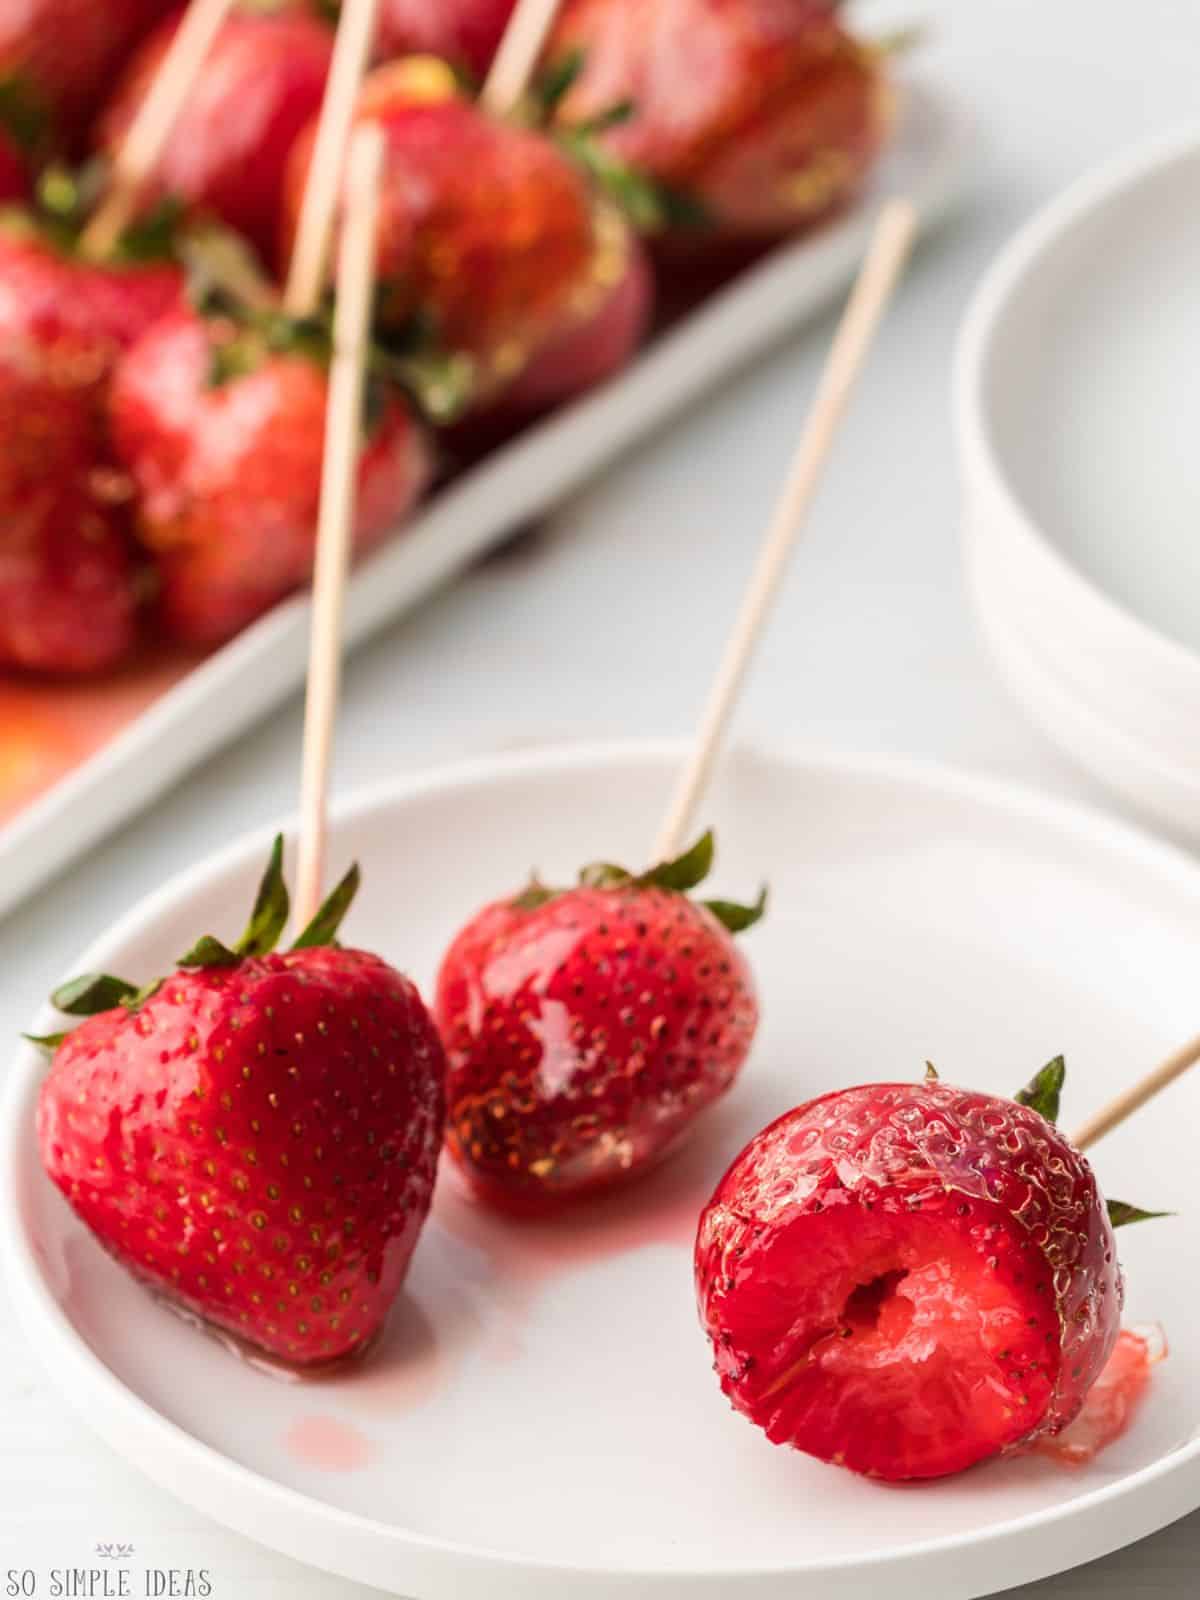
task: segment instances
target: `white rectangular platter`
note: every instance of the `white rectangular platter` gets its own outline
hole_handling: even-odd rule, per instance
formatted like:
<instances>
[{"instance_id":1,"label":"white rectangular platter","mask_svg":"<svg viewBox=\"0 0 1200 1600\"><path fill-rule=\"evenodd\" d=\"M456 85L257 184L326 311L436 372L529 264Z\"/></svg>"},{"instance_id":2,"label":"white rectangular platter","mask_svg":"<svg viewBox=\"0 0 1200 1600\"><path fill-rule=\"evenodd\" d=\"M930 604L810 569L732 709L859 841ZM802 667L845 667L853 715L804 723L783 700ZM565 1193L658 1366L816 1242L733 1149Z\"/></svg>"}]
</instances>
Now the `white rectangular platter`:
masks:
<instances>
[{"instance_id":1,"label":"white rectangular platter","mask_svg":"<svg viewBox=\"0 0 1200 1600\"><path fill-rule=\"evenodd\" d=\"M396 539L362 564L353 577L346 613L347 642L353 645L396 618L531 518L535 518L704 391L743 367L828 303L853 277L882 196L901 193L912 198L926 229L942 219L963 190L971 139L967 116L943 91L914 80L903 85L903 110L896 138L856 207L815 232L777 248L656 339L621 377L526 432L439 491ZM215 749L248 728L303 682L310 610L306 596L282 604L200 665L0 831L0 915L40 883L145 806Z\"/></svg>"}]
</instances>

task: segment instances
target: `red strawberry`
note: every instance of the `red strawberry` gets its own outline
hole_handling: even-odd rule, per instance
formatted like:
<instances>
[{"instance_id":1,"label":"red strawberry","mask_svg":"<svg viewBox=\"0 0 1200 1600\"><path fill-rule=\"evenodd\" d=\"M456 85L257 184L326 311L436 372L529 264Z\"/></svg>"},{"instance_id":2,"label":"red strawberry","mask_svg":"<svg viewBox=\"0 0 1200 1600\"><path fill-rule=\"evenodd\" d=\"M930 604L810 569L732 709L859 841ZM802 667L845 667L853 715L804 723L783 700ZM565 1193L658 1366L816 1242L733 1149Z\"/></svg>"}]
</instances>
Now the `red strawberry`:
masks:
<instances>
[{"instance_id":1,"label":"red strawberry","mask_svg":"<svg viewBox=\"0 0 1200 1600\"><path fill-rule=\"evenodd\" d=\"M13 211L0 219L0 339L24 339L36 344L52 364L58 379L71 378L81 386L96 388L106 381L116 356L170 308L183 303L183 271L169 261L91 263L76 258L56 242L31 213Z\"/></svg>"},{"instance_id":2,"label":"red strawberry","mask_svg":"<svg viewBox=\"0 0 1200 1600\"><path fill-rule=\"evenodd\" d=\"M883 143L889 120L889 96L877 53L854 40L841 25L834 0L567 0L549 47L550 75L562 82L578 69L556 106L557 120L568 128L602 122L595 135L602 148L708 217L715 235L776 236L819 217L854 193Z\"/></svg>"},{"instance_id":3,"label":"red strawberry","mask_svg":"<svg viewBox=\"0 0 1200 1600\"><path fill-rule=\"evenodd\" d=\"M0 206L29 199L30 185L24 154L17 140L4 128L0 126Z\"/></svg>"},{"instance_id":4,"label":"red strawberry","mask_svg":"<svg viewBox=\"0 0 1200 1600\"><path fill-rule=\"evenodd\" d=\"M379 69L366 79L359 118L379 122L386 135L386 164L381 199L380 247L381 307L385 321L395 328L419 315L431 320L441 346L474 362L481 392L492 392L522 369L532 353L574 317L577 297L589 291L596 244L595 203L587 180L552 143L538 133L490 119L460 95L451 73L439 62L412 59ZM289 230L294 225L311 155L312 131L297 142L289 173Z\"/></svg>"},{"instance_id":5,"label":"red strawberry","mask_svg":"<svg viewBox=\"0 0 1200 1600\"><path fill-rule=\"evenodd\" d=\"M250 239L269 262L274 260L280 234L284 172L294 139L320 108L332 50L332 32L321 21L297 8L236 15L225 24L180 115L158 168L159 188L200 211L214 213ZM107 151L116 150L142 101L179 24L176 16L157 30L133 58L100 124L99 142Z\"/></svg>"},{"instance_id":6,"label":"red strawberry","mask_svg":"<svg viewBox=\"0 0 1200 1600\"><path fill-rule=\"evenodd\" d=\"M700 1221L695 1260L700 1311L723 1391L771 1439L864 1474L890 1479L938 1477L1062 1429L1073 1419L1115 1346L1123 1293L1110 1220L1089 1164L1053 1125L1063 1073L1060 1057L1015 1102L942 1084L873 1084L827 1095L782 1116L750 1142L720 1182ZM1146 1216L1112 1202L1114 1223Z\"/></svg>"},{"instance_id":7,"label":"red strawberry","mask_svg":"<svg viewBox=\"0 0 1200 1600\"><path fill-rule=\"evenodd\" d=\"M319 331L274 319L240 326L227 318L180 311L156 324L119 364L111 388L113 441L139 492L138 533L159 562L163 624L174 637L198 645L219 644L309 579L313 563L324 444L328 343ZM429 476L429 455L423 432L398 394L383 394L359 460L356 548L363 552L391 531L417 500Z\"/></svg>"},{"instance_id":8,"label":"red strawberry","mask_svg":"<svg viewBox=\"0 0 1200 1600\"><path fill-rule=\"evenodd\" d=\"M200 942L171 977L141 990L109 976L82 979L55 994L61 1010L91 1018L59 1041L38 1103L37 1132L45 1169L104 1247L140 1278L194 1314L295 1366L312 1366L361 1350L377 1333L404 1277L432 1196L443 1114L443 1054L435 1030L414 986L379 957L331 943L358 879L356 868L289 952L271 953L288 916L278 842L249 929L234 951L209 938Z\"/></svg>"},{"instance_id":9,"label":"red strawberry","mask_svg":"<svg viewBox=\"0 0 1200 1600\"><path fill-rule=\"evenodd\" d=\"M50 117L67 141L76 142L124 55L163 14L172 0L0 0L0 84L15 86L28 104Z\"/></svg>"},{"instance_id":10,"label":"red strawberry","mask_svg":"<svg viewBox=\"0 0 1200 1600\"><path fill-rule=\"evenodd\" d=\"M381 59L413 54L431 54L464 69L479 82L485 76L515 5L515 0L440 0L433 6L426 0L380 0L377 37L377 53Z\"/></svg>"},{"instance_id":11,"label":"red strawberry","mask_svg":"<svg viewBox=\"0 0 1200 1600\"><path fill-rule=\"evenodd\" d=\"M0 628L0 666L56 673L87 673L110 667L130 651L136 635L137 585L122 509L111 500L112 474L102 462L93 399L87 390L55 378L37 349L18 339L7 339L0 348Z\"/></svg>"},{"instance_id":12,"label":"red strawberry","mask_svg":"<svg viewBox=\"0 0 1200 1600\"><path fill-rule=\"evenodd\" d=\"M504 1208L537 1210L612 1185L649 1167L680 1142L699 1113L729 1088L749 1051L758 1015L752 975L729 934L757 921L764 908L693 902L685 893L706 877L714 850L709 833L687 855L637 878L608 865L586 869L577 888L553 892L536 883L522 895L484 907L456 937L443 961L437 981L436 1012L448 1059L448 1147L481 1199Z\"/></svg>"},{"instance_id":13,"label":"red strawberry","mask_svg":"<svg viewBox=\"0 0 1200 1600\"><path fill-rule=\"evenodd\" d=\"M603 213L593 275L594 293L580 296L580 310L534 353L525 369L502 391L488 416L491 426L521 424L583 394L619 373L630 361L648 332L654 301L654 279L643 247L614 211Z\"/></svg>"}]
</instances>

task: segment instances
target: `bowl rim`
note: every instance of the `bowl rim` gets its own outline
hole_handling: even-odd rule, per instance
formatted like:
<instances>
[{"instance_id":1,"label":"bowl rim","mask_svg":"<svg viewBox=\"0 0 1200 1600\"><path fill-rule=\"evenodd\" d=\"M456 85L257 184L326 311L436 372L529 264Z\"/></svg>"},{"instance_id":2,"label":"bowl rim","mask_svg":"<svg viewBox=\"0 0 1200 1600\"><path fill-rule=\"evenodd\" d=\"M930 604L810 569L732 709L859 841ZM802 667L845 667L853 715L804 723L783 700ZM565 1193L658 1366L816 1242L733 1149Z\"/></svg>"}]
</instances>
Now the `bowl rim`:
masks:
<instances>
[{"instance_id":1,"label":"bowl rim","mask_svg":"<svg viewBox=\"0 0 1200 1600\"><path fill-rule=\"evenodd\" d=\"M1038 580L1056 585L1060 598L1074 604L1074 622L1134 653L1164 675L1192 680L1188 686L1200 694L1200 652L1154 628L1074 565L1028 509L1007 472L994 435L985 390L1003 319L1055 248L1080 223L1174 165L1200 159L1200 124L1193 122L1147 140L1085 172L1031 216L1008 241L975 288L959 327L952 364L952 412L967 525L994 534L998 515L981 516L977 503L986 496L1003 520L1004 535L1038 571Z\"/></svg>"}]
</instances>

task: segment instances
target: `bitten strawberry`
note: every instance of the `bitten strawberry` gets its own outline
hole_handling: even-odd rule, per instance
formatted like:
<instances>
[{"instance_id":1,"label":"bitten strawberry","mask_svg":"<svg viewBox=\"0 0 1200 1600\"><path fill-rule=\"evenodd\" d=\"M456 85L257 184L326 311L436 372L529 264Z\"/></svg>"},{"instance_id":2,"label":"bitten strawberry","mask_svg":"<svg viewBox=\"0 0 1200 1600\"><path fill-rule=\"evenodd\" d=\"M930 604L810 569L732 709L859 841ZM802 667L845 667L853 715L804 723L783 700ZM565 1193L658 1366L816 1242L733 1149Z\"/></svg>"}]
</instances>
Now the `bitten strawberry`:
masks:
<instances>
[{"instance_id":1,"label":"bitten strawberry","mask_svg":"<svg viewBox=\"0 0 1200 1600\"><path fill-rule=\"evenodd\" d=\"M329 341L324 325L288 323L284 318L243 319L186 310L160 320L118 365L110 394L113 443L138 492L137 531L158 562L162 622L172 637L204 647L223 642L310 578L313 565L323 457ZM429 477L429 453L423 430L398 392L380 386L359 463L355 547L361 554L394 528L418 499Z\"/></svg>"},{"instance_id":2,"label":"bitten strawberry","mask_svg":"<svg viewBox=\"0 0 1200 1600\"><path fill-rule=\"evenodd\" d=\"M111 976L82 979L55 994L60 1009L90 1019L48 1045L56 1051L39 1100L36 1129L45 1170L105 1249L139 1278L197 1316L294 1366L313 1366L362 1350L379 1330L405 1274L431 1200L442 1127L444 1058L436 1032L414 986L379 957L332 943L358 880L354 868L290 951L272 953L289 915L278 840L249 927L236 948L202 938L171 976L140 990Z\"/></svg>"},{"instance_id":3,"label":"bitten strawberry","mask_svg":"<svg viewBox=\"0 0 1200 1600\"><path fill-rule=\"evenodd\" d=\"M722 1179L700 1220L695 1262L701 1320L713 1344L716 1370L725 1394L771 1438L860 1473L887 1479L935 1478L1059 1431L1074 1418L1115 1347L1123 1293L1111 1225L1148 1215L1102 1199L1089 1163L1054 1126L1064 1067L1059 1057L1014 1101L937 1082L874 1084L829 1094L782 1116L751 1141Z\"/></svg>"},{"instance_id":4,"label":"bitten strawberry","mask_svg":"<svg viewBox=\"0 0 1200 1600\"><path fill-rule=\"evenodd\" d=\"M700 1112L731 1086L751 1046L758 1015L753 979L730 934L752 925L764 913L765 897L754 908L688 898L712 866L713 839L708 833L686 855L638 877L606 864L585 869L578 887L556 892L535 882L523 894L487 906L458 934L444 958L437 981L436 1014L449 1059L447 1146L481 1199L502 1208L540 1210L622 1181L650 1167L681 1141Z\"/></svg>"},{"instance_id":5,"label":"bitten strawberry","mask_svg":"<svg viewBox=\"0 0 1200 1600\"><path fill-rule=\"evenodd\" d=\"M138 604L138 581L122 504L114 503L113 473L103 458L93 399L88 389L56 376L38 347L11 336L0 344L0 610L0 667L59 674L92 673L117 664L134 645Z\"/></svg>"},{"instance_id":6,"label":"bitten strawberry","mask_svg":"<svg viewBox=\"0 0 1200 1600\"><path fill-rule=\"evenodd\" d=\"M382 60L412 54L425 54L441 58L481 81L487 72L515 4L515 0L440 0L433 6L426 0L380 0L377 30L377 54Z\"/></svg>"},{"instance_id":7,"label":"bitten strawberry","mask_svg":"<svg viewBox=\"0 0 1200 1600\"><path fill-rule=\"evenodd\" d=\"M615 285L612 248L601 250L600 203L586 175L542 134L488 117L464 97L448 67L427 58L416 58L379 68L365 80L358 117L380 123L386 142L379 239L380 315L386 327L404 330L415 318L429 323L444 351L472 364L477 400L493 399L548 343L593 315ZM295 146L288 179L290 229L294 229L312 150L312 130Z\"/></svg>"},{"instance_id":8,"label":"bitten strawberry","mask_svg":"<svg viewBox=\"0 0 1200 1600\"><path fill-rule=\"evenodd\" d=\"M232 16L224 25L180 113L157 170L157 189L185 202L193 210L215 214L252 241L267 262L274 262L280 234L284 172L293 141L320 108L332 51L332 30L298 5ZM151 85L179 22L173 17L152 35L133 58L100 123L99 144L110 153L118 147Z\"/></svg>"},{"instance_id":9,"label":"bitten strawberry","mask_svg":"<svg viewBox=\"0 0 1200 1600\"><path fill-rule=\"evenodd\" d=\"M608 121L594 136L607 152L687 203L690 212L711 224L706 233L688 229L693 244L735 236L770 239L819 217L852 195L877 155L890 121L890 95L877 52L853 39L841 24L835 0L567 0L547 53L552 74L570 84L558 97L556 119L566 128Z\"/></svg>"}]
</instances>

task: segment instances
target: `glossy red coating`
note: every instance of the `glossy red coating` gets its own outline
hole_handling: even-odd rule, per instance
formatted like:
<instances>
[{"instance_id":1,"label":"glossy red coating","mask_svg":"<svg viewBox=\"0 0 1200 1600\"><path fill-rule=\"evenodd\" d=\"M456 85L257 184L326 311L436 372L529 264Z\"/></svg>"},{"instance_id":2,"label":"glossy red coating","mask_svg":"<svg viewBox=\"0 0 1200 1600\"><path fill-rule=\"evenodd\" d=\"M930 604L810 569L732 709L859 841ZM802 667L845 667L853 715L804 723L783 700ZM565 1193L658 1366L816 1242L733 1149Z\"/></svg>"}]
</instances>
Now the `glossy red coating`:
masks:
<instances>
[{"instance_id":1,"label":"glossy red coating","mask_svg":"<svg viewBox=\"0 0 1200 1600\"><path fill-rule=\"evenodd\" d=\"M683 1137L701 1111L730 1087L749 1051L758 1015L752 974L730 936L706 909L677 892L631 887L573 889L529 910L507 899L487 906L456 936L439 970L435 1008L449 1060L447 1144L478 1195L492 1204L515 1209L542 1209L622 1181L657 1163Z\"/></svg>"},{"instance_id":2,"label":"glossy red coating","mask_svg":"<svg viewBox=\"0 0 1200 1600\"><path fill-rule=\"evenodd\" d=\"M225 23L182 110L157 169L157 190L185 200L194 210L216 215L251 240L267 262L274 264L280 233L285 169L295 138L320 109L332 51L332 29L307 12L299 8L234 16ZM100 123L99 143L107 152L115 151L145 96L179 23L173 17L151 36L132 59Z\"/></svg>"},{"instance_id":3,"label":"glossy red coating","mask_svg":"<svg viewBox=\"0 0 1200 1600\"><path fill-rule=\"evenodd\" d=\"M168 262L133 264L83 262L58 250L39 233L33 221L22 213L9 213L0 223L0 339L26 339L38 346L60 380L96 388L104 384L118 355L166 312L183 304L184 278L179 268Z\"/></svg>"},{"instance_id":4,"label":"glossy red coating","mask_svg":"<svg viewBox=\"0 0 1200 1600\"><path fill-rule=\"evenodd\" d=\"M564 124L578 125L626 103L632 114L599 135L605 145L628 164L699 202L713 226L693 236L697 246L730 233L773 237L821 216L853 194L881 148L890 120L890 96L878 54L849 36L828 0L567 0L548 49L552 61L576 55L583 69L557 110Z\"/></svg>"},{"instance_id":5,"label":"glossy red coating","mask_svg":"<svg viewBox=\"0 0 1200 1600\"><path fill-rule=\"evenodd\" d=\"M189 1311L294 1365L322 1363L356 1351L378 1330L400 1286L432 1197L443 1115L443 1055L435 1030L413 985L373 954L325 948L246 960L236 967L177 973L133 1014L121 1007L83 1022L59 1048L40 1094L36 1130L45 1169L104 1247L134 1273Z\"/></svg>"},{"instance_id":6,"label":"glossy red coating","mask_svg":"<svg viewBox=\"0 0 1200 1600\"><path fill-rule=\"evenodd\" d=\"M459 95L437 64L400 62L371 73L364 86L359 118L378 121L387 138L380 224L381 315L394 327L419 313L430 320L441 347L472 358L480 390L494 390L523 370L532 352L574 315L578 296L590 292L596 240L593 199L585 178L550 141L538 133L492 120ZM294 149L288 180L289 239L294 227L311 153L311 129Z\"/></svg>"},{"instance_id":7,"label":"glossy red coating","mask_svg":"<svg viewBox=\"0 0 1200 1600\"><path fill-rule=\"evenodd\" d=\"M891 1479L940 1476L1062 1429L1077 1412L1115 1346L1123 1291L1111 1227L1090 1166L1058 1130L1032 1110L998 1097L931 1083L871 1085L830 1094L784 1115L752 1140L722 1179L700 1221L695 1262L700 1311L723 1391L768 1437L859 1472Z\"/></svg>"},{"instance_id":8,"label":"glossy red coating","mask_svg":"<svg viewBox=\"0 0 1200 1600\"><path fill-rule=\"evenodd\" d=\"M174 0L0 0L0 82L16 85L24 102L50 119L51 132L72 145L78 142L127 51L162 17Z\"/></svg>"},{"instance_id":9,"label":"glossy red coating","mask_svg":"<svg viewBox=\"0 0 1200 1600\"><path fill-rule=\"evenodd\" d=\"M14 336L0 343L0 626L0 666L54 674L92 673L115 665L131 650L135 637L138 599L125 510L103 457L93 394L70 379L60 380L38 346Z\"/></svg>"},{"instance_id":10,"label":"glossy red coating","mask_svg":"<svg viewBox=\"0 0 1200 1600\"><path fill-rule=\"evenodd\" d=\"M377 55L382 59L418 53L434 55L466 70L477 82L485 77L516 0L436 0L380 0L377 28Z\"/></svg>"},{"instance_id":11,"label":"glossy red coating","mask_svg":"<svg viewBox=\"0 0 1200 1600\"><path fill-rule=\"evenodd\" d=\"M191 644L212 645L228 638L310 577L314 560L328 384L324 364L302 352L261 352L249 371L212 383L216 352L230 331L227 324L185 310L160 321L128 354L116 371L109 400L116 451L138 490L137 532L158 561L161 580L161 618L170 635ZM382 398L360 457L354 546L360 554L392 531L419 498L429 478L429 451L424 433L403 400L393 392Z\"/></svg>"}]
</instances>

